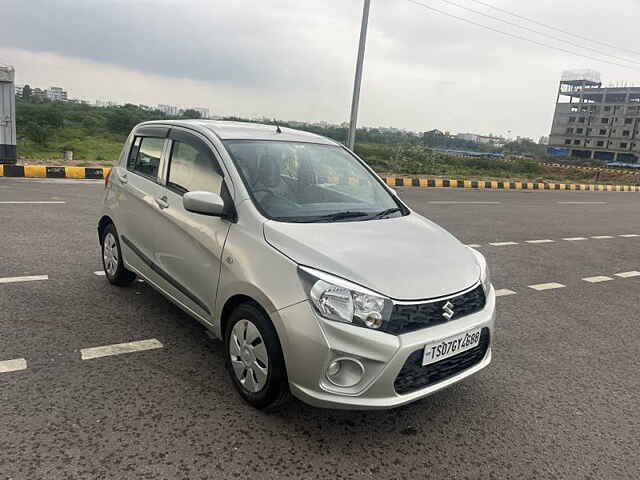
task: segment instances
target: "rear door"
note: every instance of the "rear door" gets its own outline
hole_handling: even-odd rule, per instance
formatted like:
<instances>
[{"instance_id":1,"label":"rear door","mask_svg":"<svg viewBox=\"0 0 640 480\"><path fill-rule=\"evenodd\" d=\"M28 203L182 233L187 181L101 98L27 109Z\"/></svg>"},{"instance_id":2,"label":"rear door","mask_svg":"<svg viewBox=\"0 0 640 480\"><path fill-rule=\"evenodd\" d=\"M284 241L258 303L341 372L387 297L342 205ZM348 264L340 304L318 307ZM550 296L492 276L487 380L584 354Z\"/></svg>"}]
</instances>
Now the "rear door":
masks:
<instances>
[{"instance_id":1,"label":"rear door","mask_svg":"<svg viewBox=\"0 0 640 480\"><path fill-rule=\"evenodd\" d=\"M226 186L220 161L212 145L203 136L173 127L170 134L170 144L165 179L165 193L167 206L162 213L162 220L158 225L156 249L156 262L166 275L162 286L192 310L209 321L213 312L221 268L221 260L225 241L231 225L230 221L221 218L189 212L184 209L182 200L185 193L192 191L208 191L220 194L223 198L227 207L231 207L231 196Z\"/></svg>"},{"instance_id":2,"label":"rear door","mask_svg":"<svg viewBox=\"0 0 640 480\"><path fill-rule=\"evenodd\" d=\"M119 223L116 227L120 237L123 256L127 264L153 280L157 275L151 265L156 246L157 226L163 205L164 187L160 182L161 174L161 162L167 143L168 128L140 128L136 133L128 159L126 171L120 171L117 180L121 187Z\"/></svg>"}]
</instances>

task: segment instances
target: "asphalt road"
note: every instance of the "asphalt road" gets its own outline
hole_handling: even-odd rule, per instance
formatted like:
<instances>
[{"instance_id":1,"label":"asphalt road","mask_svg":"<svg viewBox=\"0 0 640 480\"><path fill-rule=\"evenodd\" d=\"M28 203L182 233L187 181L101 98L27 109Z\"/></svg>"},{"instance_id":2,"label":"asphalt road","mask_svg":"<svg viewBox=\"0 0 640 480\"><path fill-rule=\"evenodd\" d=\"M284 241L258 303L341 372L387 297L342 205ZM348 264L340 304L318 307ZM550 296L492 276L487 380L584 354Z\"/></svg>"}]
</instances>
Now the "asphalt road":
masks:
<instances>
[{"instance_id":1,"label":"asphalt road","mask_svg":"<svg viewBox=\"0 0 640 480\"><path fill-rule=\"evenodd\" d=\"M640 475L640 307L640 246L640 193L495 191L398 189L400 196L416 209L487 255L496 289L515 292L498 298L498 320L493 365L472 378L414 404L391 411L361 412L319 410L295 401L272 415L255 411L240 401L223 369L222 344L208 339L200 326L142 282L125 289L114 287L92 272L102 270L95 228L103 190L100 182L0 179L0 361L25 358L28 368L0 374L0 479L141 479L270 478L399 479L637 479ZM155 338L163 348L81 361L80 349ZM1 283L2 278L47 274L48 280ZM563 287L535 291L531 286L552 283ZM596 284L582 279L594 277L609 278ZM65 203L2 203L29 201Z\"/></svg>"}]
</instances>

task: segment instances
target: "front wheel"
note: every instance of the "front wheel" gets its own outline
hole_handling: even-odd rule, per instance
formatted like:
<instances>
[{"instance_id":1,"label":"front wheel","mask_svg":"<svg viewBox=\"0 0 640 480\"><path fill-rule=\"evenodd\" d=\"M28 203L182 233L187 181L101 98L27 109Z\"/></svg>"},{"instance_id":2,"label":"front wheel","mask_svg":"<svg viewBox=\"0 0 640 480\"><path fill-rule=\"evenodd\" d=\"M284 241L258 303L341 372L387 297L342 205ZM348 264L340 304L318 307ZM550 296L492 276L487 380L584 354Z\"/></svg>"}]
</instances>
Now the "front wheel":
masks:
<instances>
[{"instance_id":1,"label":"front wheel","mask_svg":"<svg viewBox=\"0 0 640 480\"><path fill-rule=\"evenodd\" d=\"M104 230L101 243L103 267L107 278L110 283L120 286L128 286L135 280L136 276L133 272L127 270L124 266L118 235L114 225L110 223Z\"/></svg>"},{"instance_id":2,"label":"front wheel","mask_svg":"<svg viewBox=\"0 0 640 480\"><path fill-rule=\"evenodd\" d=\"M225 333L226 363L234 384L243 399L256 408L261 409L271 409L285 402L289 397L289 392L283 355L277 334L271 322L262 311L253 304L247 303L239 306L232 312Z\"/></svg>"}]
</instances>

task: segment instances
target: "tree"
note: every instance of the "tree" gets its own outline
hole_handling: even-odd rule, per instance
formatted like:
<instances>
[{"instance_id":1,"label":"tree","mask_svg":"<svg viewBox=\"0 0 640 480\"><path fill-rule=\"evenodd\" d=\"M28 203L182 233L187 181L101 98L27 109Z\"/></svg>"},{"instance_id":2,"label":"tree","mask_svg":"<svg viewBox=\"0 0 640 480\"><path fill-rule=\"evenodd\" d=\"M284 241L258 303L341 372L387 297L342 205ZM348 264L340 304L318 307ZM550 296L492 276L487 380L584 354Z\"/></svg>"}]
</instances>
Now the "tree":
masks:
<instances>
[{"instance_id":1,"label":"tree","mask_svg":"<svg viewBox=\"0 0 640 480\"><path fill-rule=\"evenodd\" d=\"M181 117L187 119L198 119L202 116L200 112L196 110L192 109L187 109L182 112Z\"/></svg>"},{"instance_id":2,"label":"tree","mask_svg":"<svg viewBox=\"0 0 640 480\"><path fill-rule=\"evenodd\" d=\"M32 96L32 90L30 86L31 85L26 84L28 85L24 85L22 92L22 99L25 101L30 101Z\"/></svg>"}]
</instances>

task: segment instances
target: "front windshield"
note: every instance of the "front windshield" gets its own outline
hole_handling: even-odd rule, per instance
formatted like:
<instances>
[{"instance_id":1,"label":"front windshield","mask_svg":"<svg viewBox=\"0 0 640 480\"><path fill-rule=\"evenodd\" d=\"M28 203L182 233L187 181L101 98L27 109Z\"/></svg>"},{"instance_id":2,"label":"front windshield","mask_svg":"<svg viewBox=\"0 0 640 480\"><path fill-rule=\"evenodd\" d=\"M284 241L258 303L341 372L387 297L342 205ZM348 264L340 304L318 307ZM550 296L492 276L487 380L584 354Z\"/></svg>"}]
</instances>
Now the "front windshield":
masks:
<instances>
[{"instance_id":1,"label":"front windshield","mask_svg":"<svg viewBox=\"0 0 640 480\"><path fill-rule=\"evenodd\" d=\"M298 142L272 141L229 140L224 142L256 205L263 214L269 218L282 221L297 222L356 221L404 215L405 210L366 168L346 150L338 146Z\"/></svg>"}]
</instances>

